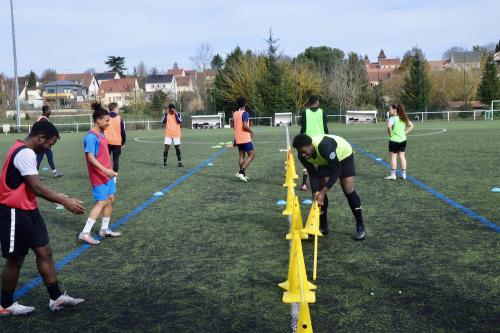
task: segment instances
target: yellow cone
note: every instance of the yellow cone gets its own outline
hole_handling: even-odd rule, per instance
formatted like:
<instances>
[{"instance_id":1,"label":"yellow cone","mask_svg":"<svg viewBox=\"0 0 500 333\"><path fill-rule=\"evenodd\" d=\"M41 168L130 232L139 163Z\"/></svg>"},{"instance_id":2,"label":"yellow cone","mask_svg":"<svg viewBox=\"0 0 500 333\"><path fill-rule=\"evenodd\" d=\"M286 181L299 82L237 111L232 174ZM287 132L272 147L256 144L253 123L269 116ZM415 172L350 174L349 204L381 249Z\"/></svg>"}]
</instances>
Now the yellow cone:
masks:
<instances>
[{"instance_id":1,"label":"yellow cone","mask_svg":"<svg viewBox=\"0 0 500 333\"><path fill-rule=\"evenodd\" d=\"M296 196L295 195L293 187L289 187L288 189L287 196L286 205L285 209L282 214L285 215L292 215L294 210L294 201Z\"/></svg>"},{"instance_id":2,"label":"yellow cone","mask_svg":"<svg viewBox=\"0 0 500 333\"><path fill-rule=\"evenodd\" d=\"M286 290L283 295L282 299L284 303L298 303L300 302L315 303L315 294L312 290L316 289L316 286L307 280L307 276L299 231L293 231L292 244L290 255L290 259L288 277L288 281L279 284L280 287Z\"/></svg>"},{"instance_id":3,"label":"yellow cone","mask_svg":"<svg viewBox=\"0 0 500 333\"><path fill-rule=\"evenodd\" d=\"M311 235L323 236L319 229L319 225L320 211L318 203L314 201L307 219L306 225L302 231L308 234Z\"/></svg>"},{"instance_id":4,"label":"yellow cone","mask_svg":"<svg viewBox=\"0 0 500 333\"><path fill-rule=\"evenodd\" d=\"M292 231L300 231L300 235L301 239L308 239L308 235L303 231L304 227L303 226L303 222L300 207L298 196L295 195L295 198L293 204L292 222L290 226L290 232L286 235L286 239L291 240L292 238Z\"/></svg>"},{"instance_id":5,"label":"yellow cone","mask_svg":"<svg viewBox=\"0 0 500 333\"><path fill-rule=\"evenodd\" d=\"M300 303L299 308L299 315L297 325L297 333L313 333L312 324L309 307L308 303Z\"/></svg>"}]
</instances>

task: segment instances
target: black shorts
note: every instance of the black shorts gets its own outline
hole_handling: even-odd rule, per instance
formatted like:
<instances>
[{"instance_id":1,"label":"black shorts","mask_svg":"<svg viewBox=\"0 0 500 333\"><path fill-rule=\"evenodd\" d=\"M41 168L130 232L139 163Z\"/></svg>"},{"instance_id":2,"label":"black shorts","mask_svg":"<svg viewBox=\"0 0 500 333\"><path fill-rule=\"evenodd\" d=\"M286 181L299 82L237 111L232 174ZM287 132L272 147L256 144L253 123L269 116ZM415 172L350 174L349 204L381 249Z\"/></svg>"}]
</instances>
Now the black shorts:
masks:
<instances>
[{"instance_id":1,"label":"black shorts","mask_svg":"<svg viewBox=\"0 0 500 333\"><path fill-rule=\"evenodd\" d=\"M49 242L48 232L44 221L37 208L32 211L13 209L0 204L0 240L3 258L14 257L23 257L27 255L30 248L32 249L47 245Z\"/></svg>"},{"instance_id":2,"label":"black shorts","mask_svg":"<svg viewBox=\"0 0 500 333\"><path fill-rule=\"evenodd\" d=\"M399 142L389 141L389 152L393 153L404 152L405 152L406 146L407 141L406 140L402 142Z\"/></svg>"},{"instance_id":3,"label":"black shorts","mask_svg":"<svg viewBox=\"0 0 500 333\"><path fill-rule=\"evenodd\" d=\"M339 178L341 179L350 177L355 176L355 171L354 154L351 154L350 156L341 161L340 162L341 169ZM331 171L329 167L330 166L319 166L317 170L320 177L328 177L331 175Z\"/></svg>"}]
</instances>

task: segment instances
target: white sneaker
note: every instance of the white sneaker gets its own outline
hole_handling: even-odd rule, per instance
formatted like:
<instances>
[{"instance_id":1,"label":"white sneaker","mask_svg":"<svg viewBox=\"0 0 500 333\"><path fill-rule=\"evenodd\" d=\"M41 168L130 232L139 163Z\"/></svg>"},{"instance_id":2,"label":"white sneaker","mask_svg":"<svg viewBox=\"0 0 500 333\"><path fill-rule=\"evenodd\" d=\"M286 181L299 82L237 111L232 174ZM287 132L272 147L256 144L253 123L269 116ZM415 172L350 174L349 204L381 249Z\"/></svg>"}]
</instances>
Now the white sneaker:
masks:
<instances>
[{"instance_id":1,"label":"white sneaker","mask_svg":"<svg viewBox=\"0 0 500 333\"><path fill-rule=\"evenodd\" d=\"M99 235L102 237L117 237L121 236L121 233L119 232L115 232L109 229L103 230L105 229L101 229L99 232Z\"/></svg>"},{"instance_id":2,"label":"white sneaker","mask_svg":"<svg viewBox=\"0 0 500 333\"><path fill-rule=\"evenodd\" d=\"M401 175L401 179L406 180L407 178L406 174L402 174L404 175Z\"/></svg>"},{"instance_id":3,"label":"white sneaker","mask_svg":"<svg viewBox=\"0 0 500 333\"><path fill-rule=\"evenodd\" d=\"M390 175L384 178L386 180L396 180L396 176L394 175Z\"/></svg>"},{"instance_id":4,"label":"white sneaker","mask_svg":"<svg viewBox=\"0 0 500 333\"><path fill-rule=\"evenodd\" d=\"M83 233L83 232L79 234L79 239L91 245L96 245L100 243L101 242L93 238L90 234L91 233Z\"/></svg>"},{"instance_id":5,"label":"white sneaker","mask_svg":"<svg viewBox=\"0 0 500 333\"><path fill-rule=\"evenodd\" d=\"M79 304L85 301L84 299L80 298L74 298L66 294L66 291L65 293L55 300L50 300L49 305L49 310L53 312L58 311L62 309L67 306L74 306Z\"/></svg>"},{"instance_id":6,"label":"white sneaker","mask_svg":"<svg viewBox=\"0 0 500 333\"><path fill-rule=\"evenodd\" d=\"M36 309L33 307L29 306L25 306L15 302L9 307L4 309L4 308L0 306L0 317L11 316L26 315L34 311Z\"/></svg>"},{"instance_id":7,"label":"white sneaker","mask_svg":"<svg viewBox=\"0 0 500 333\"><path fill-rule=\"evenodd\" d=\"M237 177L241 180L245 182L249 181L248 180L243 174L237 173L236 176Z\"/></svg>"}]
</instances>

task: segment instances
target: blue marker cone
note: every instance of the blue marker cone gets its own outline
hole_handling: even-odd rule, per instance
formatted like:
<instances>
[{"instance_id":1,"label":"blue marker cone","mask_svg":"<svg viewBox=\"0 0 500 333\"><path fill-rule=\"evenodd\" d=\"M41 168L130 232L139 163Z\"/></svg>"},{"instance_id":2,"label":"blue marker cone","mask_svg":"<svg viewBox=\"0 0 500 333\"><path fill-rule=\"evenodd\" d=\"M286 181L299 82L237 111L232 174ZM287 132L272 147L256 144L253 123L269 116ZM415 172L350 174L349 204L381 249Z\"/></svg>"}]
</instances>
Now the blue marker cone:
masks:
<instances>
[{"instance_id":1,"label":"blue marker cone","mask_svg":"<svg viewBox=\"0 0 500 333\"><path fill-rule=\"evenodd\" d=\"M382 158L376 158L376 161L382 161Z\"/></svg>"},{"instance_id":2,"label":"blue marker cone","mask_svg":"<svg viewBox=\"0 0 500 333\"><path fill-rule=\"evenodd\" d=\"M278 200L276 204L282 206L286 205L286 201L284 200Z\"/></svg>"},{"instance_id":3,"label":"blue marker cone","mask_svg":"<svg viewBox=\"0 0 500 333\"><path fill-rule=\"evenodd\" d=\"M163 196L164 194L164 193L160 191L155 193L154 192L154 196Z\"/></svg>"},{"instance_id":4,"label":"blue marker cone","mask_svg":"<svg viewBox=\"0 0 500 333\"><path fill-rule=\"evenodd\" d=\"M303 204L310 205L312 204L312 200L309 199L305 199L303 202Z\"/></svg>"},{"instance_id":5,"label":"blue marker cone","mask_svg":"<svg viewBox=\"0 0 500 333\"><path fill-rule=\"evenodd\" d=\"M44 167L43 166L42 171L48 171L49 170L48 167Z\"/></svg>"},{"instance_id":6,"label":"blue marker cone","mask_svg":"<svg viewBox=\"0 0 500 333\"><path fill-rule=\"evenodd\" d=\"M206 164L209 166L213 166L214 164L210 162L211 163Z\"/></svg>"},{"instance_id":7,"label":"blue marker cone","mask_svg":"<svg viewBox=\"0 0 500 333\"><path fill-rule=\"evenodd\" d=\"M498 193L500 192L500 188L496 187L495 187L491 189L491 192Z\"/></svg>"}]
</instances>

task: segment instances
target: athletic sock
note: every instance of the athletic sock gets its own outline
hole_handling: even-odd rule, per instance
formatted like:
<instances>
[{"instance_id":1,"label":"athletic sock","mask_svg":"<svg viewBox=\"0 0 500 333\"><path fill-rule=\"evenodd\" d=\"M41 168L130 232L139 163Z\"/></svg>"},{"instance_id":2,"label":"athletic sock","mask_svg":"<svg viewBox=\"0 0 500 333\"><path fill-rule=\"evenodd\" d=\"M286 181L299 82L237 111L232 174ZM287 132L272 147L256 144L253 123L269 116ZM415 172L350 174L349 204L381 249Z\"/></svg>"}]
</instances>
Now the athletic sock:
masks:
<instances>
[{"instance_id":1,"label":"athletic sock","mask_svg":"<svg viewBox=\"0 0 500 333\"><path fill-rule=\"evenodd\" d=\"M83 233L90 233L93 226L96 221L90 218L88 218L84 228L82 232Z\"/></svg>"},{"instance_id":2,"label":"athletic sock","mask_svg":"<svg viewBox=\"0 0 500 333\"><path fill-rule=\"evenodd\" d=\"M179 163L180 161L181 163L181 152L179 148L176 148L176 155Z\"/></svg>"},{"instance_id":3,"label":"athletic sock","mask_svg":"<svg viewBox=\"0 0 500 333\"><path fill-rule=\"evenodd\" d=\"M303 180L302 185L306 185L307 179L307 175L303 175Z\"/></svg>"},{"instance_id":4,"label":"athletic sock","mask_svg":"<svg viewBox=\"0 0 500 333\"><path fill-rule=\"evenodd\" d=\"M391 169L391 175L390 173L391 177L396 177L396 169Z\"/></svg>"},{"instance_id":5,"label":"athletic sock","mask_svg":"<svg viewBox=\"0 0 500 333\"><path fill-rule=\"evenodd\" d=\"M169 151L164 151L163 154L163 164L165 165L167 164L168 152Z\"/></svg>"},{"instance_id":6,"label":"athletic sock","mask_svg":"<svg viewBox=\"0 0 500 333\"><path fill-rule=\"evenodd\" d=\"M109 227L110 217L103 217L102 220L101 230L108 230Z\"/></svg>"},{"instance_id":7,"label":"athletic sock","mask_svg":"<svg viewBox=\"0 0 500 333\"><path fill-rule=\"evenodd\" d=\"M56 282L47 284L45 285L49 294L49 296L51 300L57 300L62 294L59 288L57 280Z\"/></svg>"},{"instance_id":8,"label":"athletic sock","mask_svg":"<svg viewBox=\"0 0 500 333\"><path fill-rule=\"evenodd\" d=\"M352 212L356 220L357 228L364 227L362 213L361 205L361 201L360 198L356 192L357 191L354 191L349 194L345 194Z\"/></svg>"},{"instance_id":9,"label":"athletic sock","mask_svg":"<svg viewBox=\"0 0 500 333\"><path fill-rule=\"evenodd\" d=\"M239 173L245 176L245 168L240 168L240 169Z\"/></svg>"},{"instance_id":10,"label":"athletic sock","mask_svg":"<svg viewBox=\"0 0 500 333\"><path fill-rule=\"evenodd\" d=\"M6 291L2 289L1 292L1 300L0 305L5 309L11 306L14 302L13 297L14 299L14 291Z\"/></svg>"}]
</instances>

